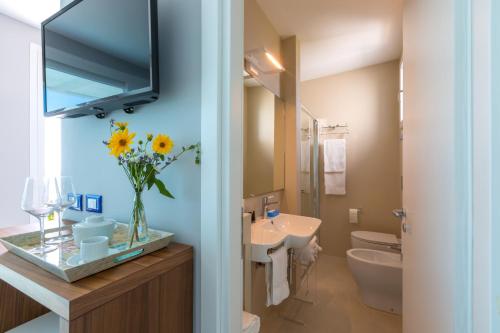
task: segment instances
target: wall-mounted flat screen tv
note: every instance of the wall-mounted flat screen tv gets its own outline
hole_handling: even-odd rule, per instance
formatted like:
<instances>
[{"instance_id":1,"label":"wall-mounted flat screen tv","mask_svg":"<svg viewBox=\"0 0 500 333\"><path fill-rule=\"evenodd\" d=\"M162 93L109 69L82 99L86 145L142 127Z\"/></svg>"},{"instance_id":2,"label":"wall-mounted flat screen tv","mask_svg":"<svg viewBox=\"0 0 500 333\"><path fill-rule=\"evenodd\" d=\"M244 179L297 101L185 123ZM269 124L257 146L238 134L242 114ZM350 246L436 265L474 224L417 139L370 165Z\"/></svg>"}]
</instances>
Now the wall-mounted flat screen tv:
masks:
<instances>
[{"instance_id":1,"label":"wall-mounted flat screen tv","mask_svg":"<svg viewBox=\"0 0 500 333\"><path fill-rule=\"evenodd\" d=\"M44 80L44 112L45 116L76 117L94 114L100 116L115 110L122 109L129 112L136 106L157 100L159 93L157 37L157 0L76 0L42 23L43 76Z\"/></svg>"}]
</instances>

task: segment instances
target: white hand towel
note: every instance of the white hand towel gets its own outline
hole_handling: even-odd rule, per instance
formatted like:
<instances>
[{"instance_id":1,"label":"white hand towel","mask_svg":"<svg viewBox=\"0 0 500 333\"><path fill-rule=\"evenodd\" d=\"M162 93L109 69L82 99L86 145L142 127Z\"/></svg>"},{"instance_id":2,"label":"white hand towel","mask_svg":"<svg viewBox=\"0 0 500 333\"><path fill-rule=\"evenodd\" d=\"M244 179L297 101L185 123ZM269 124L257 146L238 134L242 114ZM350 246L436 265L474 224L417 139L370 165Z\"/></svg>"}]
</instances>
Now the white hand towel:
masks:
<instances>
[{"instance_id":1,"label":"white hand towel","mask_svg":"<svg viewBox=\"0 0 500 333\"><path fill-rule=\"evenodd\" d=\"M282 247L269 255L271 258L271 262L266 264L266 273L267 295L267 306L279 304L289 296L289 288L287 276L288 257L286 247Z\"/></svg>"},{"instance_id":2,"label":"white hand towel","mask_svg":"<svg viewBox=\"0 0 500 333\"><path fill-rule=\"evenodd\" d=\"M308 244L308 245L297 251L297 259L300 263L304 265L308 265L312 262L315 262L318 257L319 252L323 249L318 245L316 236L314 236Z\"/></svg>"},{"instance_id":3,"label":"white hand towel","mask_svg":"<svg viewBox=\"0 0 500 333\"><path fill-rule=\"evenodd\" d=\"M325 194L328 195L346 195L346 174L347 173L344 172L340 173L324 173L325 190Z\"/></svg>"},{"instance_id":4,"label":"white hand towel","mask_svg":"<svg viewBox=\"0 0 500 333\"><path fill-rule=\"evenodd\" d=\"M346 168L346 139L328 139L324 141L324 172L345 172Z\"/></svg>"},{"instance_id":5,"label":"white hand towel","mask_svg":"<svg viewBox=\"0 0 500 333\"><path fill-rule=\"evenodd\" d=\"M243 311L242 329L242 333L259 333L260 329L260 318L257 316L253 314Z\"/></svg>"},{"instance_id":6,"label":"white hand towel","mask_svg":"<svg viewBox=\"0 0 500 333\"><path fill-rule=\"evenodd\" d=\"M324 172L325 194L330 195L346 195L346 139L329 139L324 141Z\"/></svg>"}]
</instances>

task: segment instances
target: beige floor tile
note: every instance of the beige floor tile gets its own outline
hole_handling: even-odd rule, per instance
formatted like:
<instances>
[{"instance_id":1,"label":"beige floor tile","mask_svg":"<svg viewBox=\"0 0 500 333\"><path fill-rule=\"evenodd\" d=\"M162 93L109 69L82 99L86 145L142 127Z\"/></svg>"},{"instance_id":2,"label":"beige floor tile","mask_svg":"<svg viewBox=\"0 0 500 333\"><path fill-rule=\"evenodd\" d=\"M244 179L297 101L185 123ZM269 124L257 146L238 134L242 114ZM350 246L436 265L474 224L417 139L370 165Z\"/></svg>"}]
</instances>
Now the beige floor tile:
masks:
<instances>
[{"instance_id":1,"label":"beige floor tile","mask_svg":"<svg viewBox=\"0 0 500 333\"><path fill-rule=\"evenodd\" d=\"M311 295L316 303L312 305L290 299L278 307L266 312L266 316L262 320L262 333L361 333L402 333L402 320L400 316L376 310L368 307L361 302L355 282L350 272L345 258L322 255L319 260L316 270L316 282L317 288L310 288L317 291ZM281 314L286 314L288 317L303 321L306 326L301 326L284 319Z\"/></svg>"}]
</instances>

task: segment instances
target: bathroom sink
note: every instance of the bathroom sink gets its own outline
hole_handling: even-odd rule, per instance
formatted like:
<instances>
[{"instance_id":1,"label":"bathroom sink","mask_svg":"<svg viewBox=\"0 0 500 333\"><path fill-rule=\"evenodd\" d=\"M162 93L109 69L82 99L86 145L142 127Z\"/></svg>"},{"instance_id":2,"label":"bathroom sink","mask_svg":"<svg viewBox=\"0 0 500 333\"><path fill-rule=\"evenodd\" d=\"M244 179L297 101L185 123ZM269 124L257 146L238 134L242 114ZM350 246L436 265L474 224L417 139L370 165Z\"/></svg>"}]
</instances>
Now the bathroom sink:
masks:
<instances>
[{"instance_id":1,"label":"bathroom sink","mask_svg":"<svg viewBox=\"0 0 500 333\"><path fill-rule=\"evenodd\" d=\"M267 254L269 249L276 248L280 246L284 246L288 249L292 248L297 249L301 248L307 245L317 231L321 223L321 220L314 218L288 214L282 214L272 219L261 219L252 224L251 233L252 255L252 261L261 262L269 262L270 258Z\"/></svg>"},{"instance_id":2,"label":"bathroom sink","mask_svg":"<svg viewBox=\"0 0 500 333\"><path fill-rule=\"evenodd\" d=\"M288 236L285 242L288 248L294 248L296 249L301 248L307 245L317 231L322 221L316 218L286 214L280 214L279 216L273 219L273 224L288 235Z\"/></svg>"},{"instance_id":3,"label":"bathroom sink","mask_svg":"<svg viewBox=\"0 0 500 333\"><path fill-rule=\"evenodd\" d=\"M276 248L283 244L285 239L287 235L281 230L274 225L270 223L270 220L260 220L252 224L251 229L251 233L252 261L261 262L267 262L271 261L267 253L269 249Z\"/></svg>"}]
</instances>

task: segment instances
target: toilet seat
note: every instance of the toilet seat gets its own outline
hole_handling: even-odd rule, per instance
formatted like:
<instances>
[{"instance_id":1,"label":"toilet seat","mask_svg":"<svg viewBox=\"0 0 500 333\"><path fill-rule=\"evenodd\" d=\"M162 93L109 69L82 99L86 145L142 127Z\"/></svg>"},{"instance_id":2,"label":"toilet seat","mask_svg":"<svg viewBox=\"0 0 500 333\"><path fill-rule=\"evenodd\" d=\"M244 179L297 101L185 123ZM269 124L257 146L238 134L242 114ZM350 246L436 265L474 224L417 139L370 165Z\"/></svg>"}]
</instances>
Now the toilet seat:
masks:
<instances>
[{"instance_id":1,"label":"toilet seat","mask_svg":"<svg viewBox=\"0 0 500 333\"><path fill-rule=\"evenodd\" d=\"M351 234L352 237L356 239L370 243L390 246L393 245L398 245L401 243L396 236L397 235L384 233L365 231L353 231Z\"/></svg>"}]
</instances>

